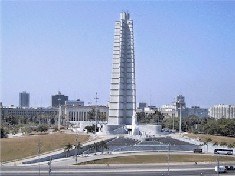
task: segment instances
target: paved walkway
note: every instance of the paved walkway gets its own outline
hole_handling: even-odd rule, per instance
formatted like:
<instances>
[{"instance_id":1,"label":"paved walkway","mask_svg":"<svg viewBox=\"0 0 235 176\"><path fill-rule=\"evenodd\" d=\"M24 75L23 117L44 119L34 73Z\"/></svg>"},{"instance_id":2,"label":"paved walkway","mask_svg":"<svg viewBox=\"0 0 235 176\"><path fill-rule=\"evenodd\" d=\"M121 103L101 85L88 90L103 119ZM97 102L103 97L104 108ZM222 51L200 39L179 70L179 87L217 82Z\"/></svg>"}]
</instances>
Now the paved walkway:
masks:
<instances>
[{"instance_id":1,"label":"paved walkway","mask_svg":"<svg viewBox=\"0 0 235 176\"><path fill-rule=\"evenodd\" d=\"M34 160L39 158L39 156L37 155L35 156L28 157L20 160L10 162L2 163L2 165L7 166L16 166L27 165L21 163L24 162ZM100 141L109 139L115 137L113 136L100 136L94 135L92 134L87 142L82 145L84 146L89 145L94 143L95 142L100 142ZM47 157L52 155L57 154L64 152L64 149L58 149L58 150L51 152L41 154L40 157L41 158ZM55 160L55 162L66 162L70 160L72 161L70 156L70 158L63 158ZM49 162L41 162L41 164L46 164ZM31 165L36 165L34 164L28 164ZM75 159L73 159L74 161L75 163ZM35 164L38 165L38 163ZM70 161L69 163L71 163Z\"/></svg>"}]
</instances>

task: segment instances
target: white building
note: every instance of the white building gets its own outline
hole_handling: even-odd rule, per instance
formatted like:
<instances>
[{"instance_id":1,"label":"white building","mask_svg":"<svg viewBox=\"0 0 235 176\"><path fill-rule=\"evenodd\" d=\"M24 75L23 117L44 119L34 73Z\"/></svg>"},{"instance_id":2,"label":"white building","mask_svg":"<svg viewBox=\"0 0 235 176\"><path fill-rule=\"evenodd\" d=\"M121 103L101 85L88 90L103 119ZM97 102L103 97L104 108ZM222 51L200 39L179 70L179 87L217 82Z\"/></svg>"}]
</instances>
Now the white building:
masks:
<instances>
[{"instance_id":1,"label":"white building","mask_svg":"<svg viewBox=\"0 0 235 176\"><path fill-rule=\"evenodd\" d=\"M235 105L228 105L220 104L218 105L214 105L213 107L209 108L209 116L213 118L219 119L220 118L235 118Z\"/></svg>"},{"instance_id":2,"label":"white building","mask_svg":"<svg viewBox=\"0 0 235 176\"><path fill-rule=\"evenodd\" d=\"M162 105L159 109L159 111L164 115L162 116L169 117L175 117L176 112L176 108L175 104L170 105L172 104L168 105Z\"/></svg>"},{"instance_id":3,"label":"white building","mask_svg":"<svg viewBox=\"0 0 235 176\"><path fill-rule=\"evenodd\" d=\"M65 104L65 106L63 106L61 110L62 110L61 114L65 117L66 122L68 122L78 131L83 131L83 129L87 126L91 126L97 124L95 125L99 126L102 124L107 124L108 114L108 107L106 106L80 106L78 103L77 105L71 104Z\"/></svg>"},{"instance_id":4,"label":"white building","mask_svg":"<svg viewBox=\"0 0 235 176\"><path fill-rule=\"evenodd\" d=\"M113 49L112 74L111 84L110 91L109 116L108 123L110 125L132 125L132 118L135 118L136 108L136 102L135 67L135 60L134 47L133 24L133 20L130 19L130 15L126 12L122 12L120 15L120 20L115 22L114 42Z\"/></svg>"}]
</instances>

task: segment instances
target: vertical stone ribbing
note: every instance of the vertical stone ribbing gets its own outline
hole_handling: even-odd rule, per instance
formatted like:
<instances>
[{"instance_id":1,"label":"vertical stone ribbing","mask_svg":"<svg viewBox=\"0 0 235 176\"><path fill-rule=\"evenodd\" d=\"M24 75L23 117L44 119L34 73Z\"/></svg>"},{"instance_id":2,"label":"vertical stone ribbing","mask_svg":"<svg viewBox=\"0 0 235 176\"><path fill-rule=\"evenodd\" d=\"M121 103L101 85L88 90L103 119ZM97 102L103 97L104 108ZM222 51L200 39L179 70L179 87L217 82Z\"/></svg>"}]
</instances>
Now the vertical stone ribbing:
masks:
<instances>
[{"instance_id":1,"label":"vertical stone ribbing","mask_svg":"<svg viewBox=\"0 0 235 176\"><path fill-rule=\"evenodd\" d=\"M123 12L120 15L120 21L116 21L115 24L114 37L113 54L112 73L112 77L110 91L109 116L108 123L112 125L131 125L133 116L135 116L136 104L136 99L135 76L135 61L134 48L133 25L133 21L129 19L129 13Z\"/></svg>"}]
</instances>

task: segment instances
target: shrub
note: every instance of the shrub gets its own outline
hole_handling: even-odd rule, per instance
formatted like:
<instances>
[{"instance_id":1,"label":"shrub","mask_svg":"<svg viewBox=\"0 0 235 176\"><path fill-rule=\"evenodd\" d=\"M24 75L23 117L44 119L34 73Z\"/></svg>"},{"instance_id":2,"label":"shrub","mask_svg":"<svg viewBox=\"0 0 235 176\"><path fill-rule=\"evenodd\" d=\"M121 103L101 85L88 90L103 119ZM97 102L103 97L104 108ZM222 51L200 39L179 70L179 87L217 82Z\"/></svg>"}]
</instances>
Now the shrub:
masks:
<instances>
[{"instance_id":1,"label":"shrub","mask_svg":"<svg viewBox=\"0 0 235 176\"><path fill-rule=\"evenodd\" d=\"M23 133L28 134L30 134L32 131L32 127L28 126L26 126L21 129Z\"/></svg>"},{"instance_id":2,"label":"shrub","mask_svg":"<svg viewBox=\"0 0 235 176\"><path fill-rule=\"evenodd\" d=\"M1 138L7 138L8 137L7 132L2 126L1 128Z\"/></svg>"},{"instance_id":3,"label":"shrub","mask_svg":"<svg viewBox=\"0 0 235 176\"><path fill-rule=\"evenodd\" d=\"M227 143L225 142L221 142L220 145L223 146L227 146Z\"/></svg>"},{"instance_id":4,"label":"shrub","mask_svg":"<svg viewBox=\"0 0 235 176\"><path fill-rule=\"evenodd\" d=\"M83 129L87 129L88 132L94 132L95 130L95 125L91 125L93 126L87 126Z\"/></svg>"},{"instance_id":5,"label":"shrub","mask_svg":"<svg viewBox=\"0 0 235 176\"><path fill-rule=\"evenodd\" d=\"M233 148L235 146L233 144L229 144L228 147L229 148Z\"/></svg>"},{"instance_id":6,"label":"shrub","mask_svg":"<svg viewBox=\"0 0 235 176\"><path fill-rule=\"evenodd\" d=\"M46 132L48 130L48 126L44 125L39 125L36 130L38 132Z\"/></svg>"}]
</instances>

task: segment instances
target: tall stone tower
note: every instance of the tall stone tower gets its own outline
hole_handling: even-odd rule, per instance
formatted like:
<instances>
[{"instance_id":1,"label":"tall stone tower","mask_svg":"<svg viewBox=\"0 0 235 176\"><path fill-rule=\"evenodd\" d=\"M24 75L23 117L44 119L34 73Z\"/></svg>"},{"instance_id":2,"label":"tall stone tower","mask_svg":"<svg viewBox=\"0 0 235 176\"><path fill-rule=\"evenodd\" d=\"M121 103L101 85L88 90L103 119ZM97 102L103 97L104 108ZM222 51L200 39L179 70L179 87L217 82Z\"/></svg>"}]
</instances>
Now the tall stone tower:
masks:
<instances>
[{"instance_id":1,"label":"tall stone tower","mask_svg":"<svg viewBox=\"0 0 235 176\"><path fill-rule=\"evenodd\" d=\"M113 50L112 71L112 75L110 91L109 114L108 125L131 125L135 123L136 103L136 96L135 73L135 60L134 47L133 24L133 20L130 20L130 15L126 12L122 12L120 15L120 20L115 22L114 41Z\"/></svg>"}]
</instances>

